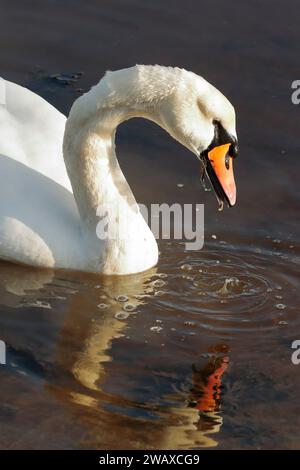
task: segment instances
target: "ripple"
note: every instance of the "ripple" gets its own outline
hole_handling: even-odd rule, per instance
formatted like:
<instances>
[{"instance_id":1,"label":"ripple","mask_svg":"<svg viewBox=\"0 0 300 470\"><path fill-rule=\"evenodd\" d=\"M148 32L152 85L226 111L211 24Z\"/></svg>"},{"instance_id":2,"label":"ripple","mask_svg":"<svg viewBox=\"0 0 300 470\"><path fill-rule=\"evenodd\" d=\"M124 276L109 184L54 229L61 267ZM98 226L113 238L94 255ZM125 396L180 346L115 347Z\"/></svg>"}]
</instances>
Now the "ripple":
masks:
<instances>
[{"instance_id":1,"label":"ripple","mask_svg":"<svg viewBox=\"0 0 300 470\"><path fill-rule=\"evenodd\" d=\"M163 269L168 275L168 286L163 297L156 300L159 307L166 310L180 311L190 318L185 317L185 321L195 321L199 328L214 332L218 335L248 332L275 330L279 326L285 325L287 320L280 317L283 313L290 318L288 324L294 326L299 323L298 316L295 311L295 295L298 295L297 288L298 280L297 259L287 252L281 252L279 256L274 256L274 250L256 246L253 250L247 247L232 248L223 245L216 250L211 249L191 254L185 253L184 258L177 262L178 270L176 274L168 272L167 265L163 265ZM188 271L189 275L181 275L182 271Z\"/></svg>"}]
</instances>

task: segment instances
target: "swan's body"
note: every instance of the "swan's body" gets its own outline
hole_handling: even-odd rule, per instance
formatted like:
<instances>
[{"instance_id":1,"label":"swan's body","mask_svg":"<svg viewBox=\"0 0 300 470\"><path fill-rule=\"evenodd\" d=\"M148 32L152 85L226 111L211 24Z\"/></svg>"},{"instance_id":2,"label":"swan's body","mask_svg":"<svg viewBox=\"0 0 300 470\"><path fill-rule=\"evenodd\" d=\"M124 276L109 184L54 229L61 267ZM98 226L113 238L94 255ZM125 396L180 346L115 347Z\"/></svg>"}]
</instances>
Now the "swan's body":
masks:
<instances>
[{"instance_id":1,"label":"swan's body","mask_svg":"<svg viewBox=\"0 0 300 470\"><path fill-rule=\"evenodd\" d=\"M9 82L5 82L5 101L0 106L0 258L39 267L72 269L109 274L125 274L143 271L155 265L158 258L157 244L140 211L116 158L114 140L116 127L122 122L132 117L145 117L155 122L168 131L172 136L198 155L210 145L214 137L213 119L218 119L229 134L235 137L235 120L233 108L223 95L203 79L185 70L153 66L138 66L108 74L88 93L79 98L73 105L68 120L47 102L30 91ZM104 215L109 227L117 227L116 237L99 239L99 219Z\"/></svg>"}]
</instances>

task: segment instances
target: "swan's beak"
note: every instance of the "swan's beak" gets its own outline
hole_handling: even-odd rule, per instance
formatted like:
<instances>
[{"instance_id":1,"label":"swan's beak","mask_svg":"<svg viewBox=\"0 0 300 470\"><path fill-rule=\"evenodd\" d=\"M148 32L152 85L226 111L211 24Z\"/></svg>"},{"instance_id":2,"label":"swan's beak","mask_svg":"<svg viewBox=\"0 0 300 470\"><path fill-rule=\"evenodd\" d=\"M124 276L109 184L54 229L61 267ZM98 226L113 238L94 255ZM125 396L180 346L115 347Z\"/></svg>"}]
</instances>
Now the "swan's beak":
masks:
<instances>
[{"instance_id":1,"label":"swan's beak","mask_svg":"<svg viewBox=\"0 0 300 470\"><path fill-rule=\"evenodd\" d=\"M217 196L219 203L227 202L228 206L231 207L236 203L236 188L233 170L233 158L229 154L229 150L232 144L224 144L215 147L208 151L206 157L206 171Z\"/></svg>"}]
</instances>

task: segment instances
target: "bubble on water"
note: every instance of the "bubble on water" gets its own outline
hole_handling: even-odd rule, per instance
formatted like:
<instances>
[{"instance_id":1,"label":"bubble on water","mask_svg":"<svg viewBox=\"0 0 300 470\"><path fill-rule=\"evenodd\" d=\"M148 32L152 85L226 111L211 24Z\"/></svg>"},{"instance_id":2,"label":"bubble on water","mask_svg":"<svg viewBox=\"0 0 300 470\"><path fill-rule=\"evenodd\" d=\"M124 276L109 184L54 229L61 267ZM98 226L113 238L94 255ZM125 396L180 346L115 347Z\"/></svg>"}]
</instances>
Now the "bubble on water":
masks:
<instances>
[{"instance_id":1,"label":"bubble on water","mask_svg":"<svg viewBox=\"0 0 300 470\"><path fill-rule=\"evenodd\" d=\"M165 273L159 273L158 276L160 278L166 278L169 276Z\"/></svg>"},{"instance_id":2,"label":"bubble on water","mask_svg":"<svg viewBox=\"0 0 300 470\"><path fill-rule=\"evenodd\" d=\"M167 283L161 279L156 279L156 280L152 282L152 286L155 287L162 287Z\"/></svg>"},{"instance_id":3,"label":"bubble on water","mask_svg":"<svg viewBox=\"0 0 300 470\"><path fill-rule=\"evenodd\" d=\"M224 285L222 287L217 293L220 295L226 295L230 294L231 290L239 286L240 282L238 278L232 277L233 278L229 278L225 279Z\"/></svg>"},{"instance_id":4,"label":"bubble on water","mask_svg":"<svg viewBox=\"0 0 300 470\"><path fill-rule=\"evenodd\" d=\"M102 310L104 310L108 308L108 305L104 303L99 303L97 307Z\"/></svg>"},{"instance_id":5,"label":"bubble on water","mask_svg":"<svg viewBox=\"0 0 300 470\"><path fill-rule=\"evenodd\" d=\"M162 321L163 320L159 319L154 320L157 322L155 323L162 323Z\"/></svg>"},{"instance_id":6,"label":"bubble on water","mask_svg":"<svg viewBox=\"0 0 300 470\"><path fill-rule=\"evenodd\" d=\"M281 326L285 326L289 323L286 321L282 320L278 322L278 325Z\"/></svg>"},{"instance_id":7,"label":"bubble on water","mask_svg":"<svg viewBox=\"0 0 300 470\"><path fill-rule=\"evenodd\" d=\"M138 294L134 295L134 298L141 301L145 299L149 299L151 296L148 294Z\"/></svg>"},{"instance_id":8,"label":"bubble on water","mask_svg":"<svg viewBox=\"0 0 300 470\"><path fill-rule=\"evenodd\" d=\"M149 328L151 329L149 330L159 333L163 328L159 326L154 326Z\"/></svg>"},{"instance_id":9,"label":"bubble on water","mask_svg":"<svg viewBox=\"0 0 300 470\"><path fill-rule=\"evenodd\" d=\"M115 297L115 301L116 300L119 302L125 302L129 300L129 298L125 295L117 295L119 296Z\"/></svg>"},{"instance_id":10,"label":"bubble on water","mask_svg":"<svg viewBox=\"0 0 300 470\"><path fill-rule=\"evenodd\" d=\"M281 295L275 295L275 298L279 300L280 300L284 297Z\"/></svg>"},{"instance_id":11,"label":"bubble on water","mask_svg":"<svg viewBox=\"0 0 300 470\"><path fill-rule=\"evenodd\" d=\"M184 184L183 183L179 183L178 182L177 187L180 188L184 187Z\"/></svg>"},{"instance_id":12,"label":"bubble on water","mask_svg":"<svg viewBox=\"0 0 300 470\"><path fill-rule=\"evenodd\" d=\"M201 358L206 359L210 359L211 357L211 353L202 353L200 356Z\"/></svg>"},{"instance_id":13,"label":"bubble on water","mask_svg":"<svg viewBox=\"0 0 300 470\"><path fill-rule=\"evenodd\" d=\"M272 241L274 242L272 243L279 244L281 243L281 240L279 239L273 239Z\"/></svg>"},{"instance_id":14,"label":"bubble on water","mask_svg":"<svg viewBox=\"0 0 300 470\"><path fill-rule=\"evenodd\" d=\"M160 291L157 291L153 294L158 297L163 296L166 292L162 290L158 290Z\"/></svg>"},{"instance_id":15,"label":"bubble on water","mask_svg":"<svg viewBox=\"0 0 300 470\"><path fill-rule=\"evenodd\" d=\"M124 312L118 312L113 316L117 319L120 320L124 320L128 318L129 314L129 313L122 311Z\"/></svg>"},{"instance_id":16,"label":"bubble on water","mask_svg":"<svg viewBox=\"0 0 300 470\"><path fill-rule=\"evenodd\" d=\"M272 292L274 290L270 287L268 287L266 291L268 293Z\"/></svg>"},{"instance_id":17,"label":"bubble on water","mask_svg":"<svg viewBox=\"0 0 300 470\"><path fill-rule=\"evenodd\" d=\"M182 279L184 279L188 281L194 281L194 277L184 274L180 277L182 277Z\"/></svg>"},{"instance_id":18,"label":"bubble on water","mask_svg":"<svg viewBox=\"0 0 300 470\"><path fill-rule=\"evenodd\" d=\"M50 303L45 301L37 300L35 301L25 301L18 306L19 307L32 307L39 308L50 309L52 308Z\"/></svg>"},{"instance_id":19,"label":"bubble on water","mask_svg":"<svg viewBox=\"0 0 300 470\"><path fill-rule=\"evenodd\" d=\"M17 372L22 375L25 376L29 375L24 371L22 370L18 370Z\"/></svg>"},{"instance_id":20,"label":"bubble on water","mask_svg":"<svg viewBox=\"0 0 300 470\"><path fill-rule=\"evenodd\" d=\"M275 305L276 308L282 310L286 308L286 305L281 303L279 303Z\"/></svg>"},{"instance_id":21,"label":"bubble on water","mask_svg":"<svg viewBox=\"0 0 300 470\"><path fill-rule=\"evenodd\" d=\"M282 286L278 285L276 287L277 290L282 290Z\"/></svg>"},{"instance_id":22,"label":"bubble on water","mask_svg":"<svg viewBox=\"0 0 300 470\"><path fill-rule=\"evenodd\" d=\"M190 327L195 326L195 322L189 321L185 321L184 324L184 326Z\"/></svg>"},{"instance_id":23,"label":"bubble on water","mask_svg":"<svg viewBox=\"0 0 300 470\"><path fill-rule=\"evenodd\" d=\"M215 240L217 239L217 236L214 234L213 235L212 233L211 238Z\"/></svg>"},{"instance_id":24,"label":"bubble on water","mask_svg":"<svg viewBox=\"0 0 300 470\"><path fill-rule=\"evenodd\" d=\"M125 304L123 307L123 311L124 310L128 312L131 312L135 310L136 306L132 304L128 303L129 304Z\"/></svg>"},{"instance_id":25,"label":"bubble on water","mask_svg":"<svg viewBox=\"0 0 300 470\"><path fill-rule=\"evenodd\" d=\"M180 266L180 269L184 271L190 271L192 270L192 266L189 264L184 264Z\"/></svg>"}]
</instances>

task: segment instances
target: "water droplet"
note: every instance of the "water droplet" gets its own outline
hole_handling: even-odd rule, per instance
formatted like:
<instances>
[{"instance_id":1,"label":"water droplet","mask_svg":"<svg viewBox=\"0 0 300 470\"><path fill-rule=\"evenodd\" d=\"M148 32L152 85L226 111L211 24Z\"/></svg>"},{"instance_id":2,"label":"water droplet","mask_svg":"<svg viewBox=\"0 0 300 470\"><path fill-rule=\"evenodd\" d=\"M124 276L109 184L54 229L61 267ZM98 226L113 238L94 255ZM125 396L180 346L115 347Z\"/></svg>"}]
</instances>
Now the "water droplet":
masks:
<instances>
[{"instance_id":1,"label":"water droplet","mask_svg":"<svg viewBox=\"0 0 300 470\"><path fill-rule=\"evenodd\" d=\"M129 300L127 296L125 295L119 295L114 299L120 302L125 302Z\"/></svg>"},{"instance_id":2,"label":"water droplet","mask_svg":"<svg viewBox=\"0 0 300 470\"><path fill-rule=\"evenodd\" d=\"M179 183L178 182L177 187L180 188L184 187L184 184L183 183Z\"/></svg>"},{"instance_id":3,"label":"water droplet","mask_svg":"<svg viewBox=\"0 0 300 470\"><path fill-rule=\"evenodd\" d=\"M212 233L211 238L215 240L217 239L217 236L214 234L213 235Z\"/></svg>"},{"instance_id":4,"label":"water droplet","mask_svg":"<svg viewBox=\"0 0 300 470\"><path fill-rule=\"evenodd\" d=\"M97 307L102 310L104 310L108 308L108 305L104 303L99 303Z\"/></svg>"},{"instance_id":5,"label":"water droplet","mask_svg":"<svg viewBox=\"0 0 300 470\"><path fill-rule=\"evenodd\" d=\"M124 320L128 318L129 314L130 313L124 312L117 312L114 317L119 320Z\"/></svg>"},{"instance_id":6,"label":"water droplet","mask_svg":"<svg viewBox=\"0 0 300 470\"><path fill-rule=\"evenodd\" d=\"M229 278L225 279L225 281L223 287L219 290L216 292L220 295L226 295L230 294L230 290L235 289L233 288L238 287L240 282L238 278L232 277L233 278Z\"/></svg>"}]
</instances>

